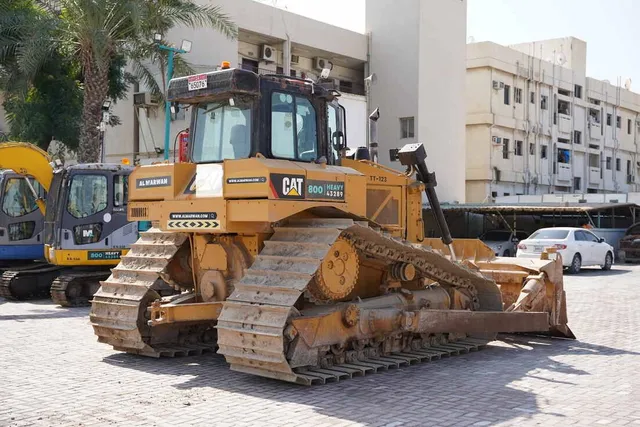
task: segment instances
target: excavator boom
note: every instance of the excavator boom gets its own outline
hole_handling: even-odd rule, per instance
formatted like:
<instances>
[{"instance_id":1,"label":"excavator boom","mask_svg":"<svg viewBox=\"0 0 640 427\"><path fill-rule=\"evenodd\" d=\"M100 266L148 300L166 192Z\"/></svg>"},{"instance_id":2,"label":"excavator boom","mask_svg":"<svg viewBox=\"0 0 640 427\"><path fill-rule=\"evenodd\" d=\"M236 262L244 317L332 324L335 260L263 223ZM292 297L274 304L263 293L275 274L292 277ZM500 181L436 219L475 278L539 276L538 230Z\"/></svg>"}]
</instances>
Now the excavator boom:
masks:
<instances>
[{"instance_id":1,"label":"excavator boom","mask_svg":"<svg viewBox=\"0 0 640 427\"><path fill-rule=\"evenodd\" d=\"M10 142L0 144L0 169L10 169L23 176L31 176L36 179L44 189L48 192L53 178L53 169L51 157L44 151L33 144L20 142ZM27 181L28 185L36 198L36 202L43 215L46 213L46 209L45 202L39 196L28 180Z\"/></svg>"}]
</instances>

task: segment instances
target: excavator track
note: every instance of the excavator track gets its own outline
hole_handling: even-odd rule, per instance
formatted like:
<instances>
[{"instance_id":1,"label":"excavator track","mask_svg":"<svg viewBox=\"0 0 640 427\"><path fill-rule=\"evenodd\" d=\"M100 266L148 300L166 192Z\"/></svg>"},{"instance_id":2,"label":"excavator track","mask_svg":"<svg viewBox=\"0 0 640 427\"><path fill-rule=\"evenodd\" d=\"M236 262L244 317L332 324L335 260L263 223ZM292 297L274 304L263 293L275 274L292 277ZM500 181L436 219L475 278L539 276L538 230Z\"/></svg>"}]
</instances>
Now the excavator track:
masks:
<instances>
[{"instance_id":1,"label":"excavator track","mask_svg":"<svg viewBox=\"0 0 640 427\"><path fill-rule=\"evenodd\" d=\"M4 271L0 277L0 296L8 300L16 301L48 295L52 283L59 274L62 269L62 267L45 264L41 264L35 267L31 266L27 266L17 269Z\"/></svg>"},{"instance_id":2,"label":"excavator track","mask_svg":"<svg viewBox=\"0 0 640 427\"><path fill-rule=\"evenodd\" d=\"M88 306L92 297L100 286L100 282L108 278L111 273L108 271L95 271L91 272L72 272L58 276L53 282L51 286L51 297L54 303L64 307L75 307Z\"/></svg>"},{"instance_id":3,"label":"excavator track","mask_svg":"<svg viewBox=\"0 0 640 427\"><path fill-rule=\"evenodd\" d=\"M307 368L292 368L287 359L286 349L288 343L285 332L290 319L299 313L293 306L303 294L333 243L339 238L346 239L366 256L396 262L411 262L423 276L455 288L464 288L471 292L477 310L501 310L501 295L495 283L427 248L387 236L348 219L305 219L289 223L285 226L275 228L275 232L253 263L225 303L217 324L219 353L224 355L232 370L309 385L327 382L452 355L477 350L492 339L467 338L449 344L443 336L434 345L422 344L408 352L382 354L375 348L352 352L343 363Z\"/></svg>"},{"instance_id":4,"label":"excavator track","mask_svg":"<svg viewBox=\"0 0 640 427\"><path fill-rule=\"evenodd\" d=\"M131 249L106 280L101 282L101 287L93 296L90 320L99 342L112 345L115 350L154 357L194 355L215 351L215 330L209 325L189 325L177 328L171 325L163 325L152 328L147 325L149 318L147 309L152 302L161 298L163 290L168 287L160 278L172 259L188 238L187 234L166 232L154 228L142 233L138 241L132 245Z\"/></svg>"}]
</instances>

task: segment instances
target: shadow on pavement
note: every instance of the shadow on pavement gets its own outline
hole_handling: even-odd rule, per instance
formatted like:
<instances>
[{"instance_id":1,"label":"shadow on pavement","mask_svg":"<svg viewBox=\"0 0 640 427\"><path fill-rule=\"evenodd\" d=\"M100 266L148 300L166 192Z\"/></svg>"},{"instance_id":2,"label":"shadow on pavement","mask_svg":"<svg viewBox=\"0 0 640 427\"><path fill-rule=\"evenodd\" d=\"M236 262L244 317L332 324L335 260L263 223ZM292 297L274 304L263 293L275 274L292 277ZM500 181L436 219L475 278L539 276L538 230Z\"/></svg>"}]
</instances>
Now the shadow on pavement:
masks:
<instances>
[{"instance_id":1,"label":"shadow on pavement","mask_svg":"<svg viewBox=\"0 0 640 427\"><path fill-rule=\"evenodd\" d=\"M373 425L381 425L397 422L413 425L437 425L468 421L472 424L480 419L492 424L544 412L539 407L536 393L517 388L518 380L530 379L572 386L572 378L592 375L572 365L554 360L553 356L574 355L599 355L606 357L637 353L576 341L522 336L500 336L503 346L490 345L481 351L422 364L320 386L308 387L232 372L223 357L215 354L175 359L150 359L121 353L110 355L102 360L108 364L160 375L184 376L186 381L175 386L180 389L210 388L223 390L280 403L285 402L313 407L317 413L350 421ZM561 425L563 415L549 413Z\"/></svg>"},{"instance_id":2,"label":"shadow on pavement","mask_svg":"<svg viewBox=\"0 0 640 427\"><path fill-rule=\"evenodd\" d=\"M72 318L83 317L87 317L89 309L88 307L79 307L69 308L57 307L50 301L51 310L46 311L42 310L30 310L32 313L24 314L7 314L5 315L0 313L0 321L12 320L16 320L20 321L24 320L43 319ZM14 302L7 302L8 304Z\"/></svg>"}]
</instances>

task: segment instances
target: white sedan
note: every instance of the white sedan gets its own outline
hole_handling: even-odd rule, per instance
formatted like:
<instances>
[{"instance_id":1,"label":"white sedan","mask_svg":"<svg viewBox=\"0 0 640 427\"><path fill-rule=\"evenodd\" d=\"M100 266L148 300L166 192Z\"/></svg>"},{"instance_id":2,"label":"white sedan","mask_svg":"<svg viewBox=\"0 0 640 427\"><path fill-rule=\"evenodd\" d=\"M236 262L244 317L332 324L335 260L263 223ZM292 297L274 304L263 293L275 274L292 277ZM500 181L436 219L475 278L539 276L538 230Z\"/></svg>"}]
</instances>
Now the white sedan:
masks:
<instances>
[{"instance_id":1,"label":"white sedan","mask_svg":"<svg viewBox=\"0 0 640 427\"><path fill-rule=\"evenodd\" d=\"M599 266L604 270L608 270L612 267L614 248L602 239L584 228L560 227L539 229L526 239L519 242L516 257L521 258L539 258L545 247L555 247L562 257L563 263L570 273L578 273L582 266Z\"/></svg>"}]
</instances>

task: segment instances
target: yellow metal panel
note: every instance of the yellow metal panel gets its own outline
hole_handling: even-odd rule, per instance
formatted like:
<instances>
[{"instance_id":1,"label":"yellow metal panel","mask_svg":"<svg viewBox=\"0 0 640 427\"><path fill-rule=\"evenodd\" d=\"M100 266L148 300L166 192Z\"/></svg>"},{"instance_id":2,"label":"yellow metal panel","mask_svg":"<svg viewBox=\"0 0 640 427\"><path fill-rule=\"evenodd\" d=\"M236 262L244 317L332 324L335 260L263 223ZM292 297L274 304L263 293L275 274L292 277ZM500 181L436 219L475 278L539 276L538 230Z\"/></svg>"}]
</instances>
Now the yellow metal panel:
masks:
<instances>
[{"instance_id":1,"label":"yellow metal panel","mask_svg":"<svg viewBox=\"0 0 640 427\"><path fill-rule=\"evenodd\" d=\"M129 201L157 200L171 200L184 191L195 172L196 165L188 163L180 163L176 164L162 163L162 164L139 166L132 172L129 181Z\"/></svg>"},{"instance_id":2,"label":"yellow metal panel","mask_svg":"<svg viewBox=\"0 0 640 427\"><path fill-rule=\"evenodd\" d=\"M47 249L46 252L48 262L55 265L64 266L115 266L120 262L120 258L128 253L128 249L82 250L53 250L53 258L50 257L51 253L48 246L44 249ZM109 257L119 255L117 258L109 259L90 259L90 253L96 253L98 252L107 253L103 256Z\"/></svg>"}]
</instances>

